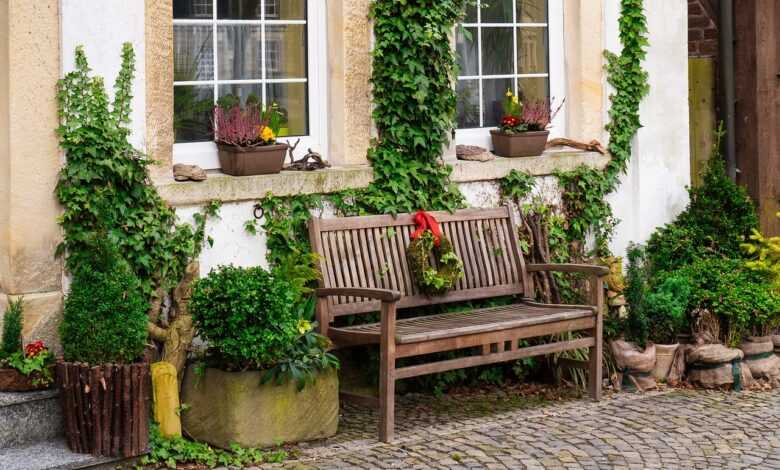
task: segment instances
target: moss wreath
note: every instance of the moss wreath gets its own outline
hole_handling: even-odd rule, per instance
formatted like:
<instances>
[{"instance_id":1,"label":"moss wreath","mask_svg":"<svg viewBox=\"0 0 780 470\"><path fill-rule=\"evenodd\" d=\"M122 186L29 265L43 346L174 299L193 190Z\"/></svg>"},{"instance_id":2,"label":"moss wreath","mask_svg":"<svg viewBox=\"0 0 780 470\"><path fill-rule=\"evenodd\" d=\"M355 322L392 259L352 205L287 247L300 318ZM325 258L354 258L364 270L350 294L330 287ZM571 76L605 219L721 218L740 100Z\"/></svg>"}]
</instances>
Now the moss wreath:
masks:
<instances>
[{"instance_id":1,"label":"moss wreath","mask_svg":"<svg viewBox=\"0 0 780 470\"><path fill-rule=\"evenodd\" d=\"M419 229L412 235L412 239L407 250L407 255L416 284L423 293L429 296L438 296L442 295L454 287L457 281L464 275L462 262L455 253L452 243L440 233L438 224L430 214L420 211L415 217L415 222ZM431 253L434 257L439 269L431 265Z\"/></svg>"}]
</instances>

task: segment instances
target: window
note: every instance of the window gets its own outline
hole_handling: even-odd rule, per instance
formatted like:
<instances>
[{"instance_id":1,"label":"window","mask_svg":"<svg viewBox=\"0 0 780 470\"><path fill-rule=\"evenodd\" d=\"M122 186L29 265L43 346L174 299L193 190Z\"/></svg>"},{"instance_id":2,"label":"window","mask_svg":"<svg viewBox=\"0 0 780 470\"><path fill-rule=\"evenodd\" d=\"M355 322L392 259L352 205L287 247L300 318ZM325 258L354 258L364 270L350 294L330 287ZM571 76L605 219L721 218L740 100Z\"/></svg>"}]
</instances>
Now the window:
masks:
<instances>
[{"instance_id":1,"label":"window","mask_svg":"<svg viewBox=\"0 0 780 470\"><path fill-rule=\"evenodd\" d=\"M457 86L458 101L457 108L457 143L479 145L490 149L489 129L497 126L501 118L502 104L507 90L511 90L523 100L536 101L552 97L561 100L564 93L563 68L563 35L562 0L480 0L474 5L468 6L464 22L456 31L456 46L459 58L460 70ZM554 123L559 132L564 121L562 109Z\"/></svg>"},{"instance_id":2,"label":"window","mask_svg":"<svg viewBox=\"0 0 780 470\"><path fill-rule=\"evenodd\" d=\"M324 92L326 46L324 6L320 0L173 0L174 32L174 126L175 132L174 163L195 163L207 169L219 168L216 147L212 142L211 113L216 103L277 103L286 118L280 133L281 140L293 143L300 138L299 150L310 148L323 152L326 148L323 118L325 105Z\"/></svg>"}]
</instances>

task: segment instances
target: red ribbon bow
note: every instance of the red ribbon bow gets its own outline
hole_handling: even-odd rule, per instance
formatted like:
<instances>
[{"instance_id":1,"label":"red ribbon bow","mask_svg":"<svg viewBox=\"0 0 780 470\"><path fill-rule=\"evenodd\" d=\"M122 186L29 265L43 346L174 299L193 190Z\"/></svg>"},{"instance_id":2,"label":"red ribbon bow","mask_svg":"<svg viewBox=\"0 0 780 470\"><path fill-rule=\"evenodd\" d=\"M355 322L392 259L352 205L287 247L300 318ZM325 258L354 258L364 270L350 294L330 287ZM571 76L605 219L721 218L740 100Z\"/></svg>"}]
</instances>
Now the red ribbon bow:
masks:
<instances>
[{"instance_id":1,"label":"red ribbon bow","mask_svg":"<svg viewBox=\"0 0 780 470\"><path fill-rule=\"evenodd\" d=\"M417 229L411 236L412 239L415 239L422 235L426 230L430 230L432 232L434 240L434 245L438 247L441 242L441 231L438 223L434 217L430 213L420 210L415 214L414 219Z\"/></svg>"}]
</instances>

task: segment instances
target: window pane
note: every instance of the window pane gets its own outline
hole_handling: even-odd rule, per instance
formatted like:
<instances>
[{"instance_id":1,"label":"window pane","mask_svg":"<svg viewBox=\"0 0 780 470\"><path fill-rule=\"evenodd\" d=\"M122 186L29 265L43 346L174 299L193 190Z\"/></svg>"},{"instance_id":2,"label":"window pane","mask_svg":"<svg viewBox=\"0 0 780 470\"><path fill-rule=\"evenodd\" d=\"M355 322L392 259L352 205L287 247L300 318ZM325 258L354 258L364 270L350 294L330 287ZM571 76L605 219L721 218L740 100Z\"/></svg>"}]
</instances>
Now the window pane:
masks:
<instances>
[{"instance_id":1,"label":"window pane","mask_svg":"<svg viewBox=\"0 0 780 470\"><path fill-rule=\"evenodd\" d=\"M513 0L482 0L481 5L481 23L511 23L513 20Z\"/></svg>"},{"instance_id":2,"label":"window pane","mask_svg":"<svg viewBox=\"0 0 780 470\"><path fill-rule=\"evenodd\" d=\"M213 70L214 66L213 51L212 26L174 25L174 81L180 81L213 80Z\"/></svg>"},{"instance_id":3,"label":"window pane","mask_svg":"<svg viewBox=\"0 0 780 470\"><path fill-rule=\"evenodd\" d=\"M306 0L265 0L266 15L265 19L270 20L302 20L306 19Z\"/></svg>"},{"instance_id":4,"label":"window pane","mask_svg":"<svg viewBox=\"0 0 780 470\"><path fill-rule=\"evenodd\" d=\"M467 23L477 23L478 19L477 11L476 2L471 0L466 0L466 4L464 22Z\"/></svg>"},{"instance_id":5,"label":"window pane","mask_svg":"<svg viewBox=\"0 0 780 470\"><path fill-rule=\"evenodd\" d=\"M482 29L482 75L491 75L510 74L514 73L513 60L513 28L497 28L490 27Z\"/></svg>"},{"instance_id":6,"label":"window pane","mask_svg":"<svg viewBox=\"0 0 780 470\"><path fill-rule=\"evenodd\" d=\"M521 101L525 102L530 101L539 101L548 99L549 95L549 89L548 78L520 78L518 81L518 95Z\"/></svg>"},{"instance_id":7,"label":"window pane","mask_svg":"<svg viewBox=\"0 0 780 470\"><path fill-rule=\"evenodd\" d=\"M498 125L503 113L503 102L506 96L506 92L513 89L513 79L510 78L506 79L483 79L483 108L484 116L483 127L493 127Z\"/></svg>"},{"instance_id":8,"label":"window pane","mask_svg":"<svg viewBox=\"0 0 780 470\"><path fill-rule=\"evenodd\" d=\"M261 0L217 0L218 12L218 19L260 20L262 13L261 6Z\"/></svg>"},{"instance_id":9,"label":"window pane","mask_svg":"<svg viewBox=\"0 0 780 470\"><path fill-rule=\"evenodd\" d=\"M478 128L480 124L479 107L479 80L459 80L457 86L457 124L458 128Z\"/></svg>"},{"instance_id":10,"label":"window pane","mask_svg":"<svg viewBox=\"0 0 780 470\"><path fill-rule=\"evenodd\" d=\"M547 0L517 0L517 22L534 23L547 23L547 15L548 9L547 4Z\"/></svg>"},{"instance_id":11,"label":"window pane","mask_svg":"<svg viewBox=\"0 0 780 470\"><path fill-rule=\"evenodd\" d=\"M547 57L548 39L547 28L527 27L517 29L518 51L518 73L546 73L548 70Z\"/></svg>"},{"instance_id":12,"label":"window pane","mask_svg":"<svg viewBox=\"0 0 780 470\"><path fill-rule=\"evenodd\" d=\"M244 106L248 103L253 104L262 104L262 84L243 84L239 85L233 84L221 84L218 88L218 103L220 106L229 107L236 105Z\"/></svg>"},{"instance_id":13,"label":"window pane","mask_svg":"<svg viewBox=\"0 0 780 470\"><path fill-rule=\"evenodd\" d=\"M178 19L211 19L213 16L213 0L173 0L173 18Z\"/></svg>"},{"instance_id":14,"label":"window pane","mask_svg":"<svg viewBox=\"0 0 780 470\"><path fill-rule=\"evenodd\" d=\"M296 136L308 134L307 87L305 83L275 83L268 85L267 92L267 97L268 103L274 103L278 104L280 110L285 117L285 121L280 132L280 136Z\"/></svg>"},{"instance_id":15,"label":"window pane","mask_svg":"<svg viewBox=\"0 0 780 470\"><path fill-rule=\"evenodd\" d=\"M267 25L266 30L266 62L267 78L306 78L306 29L305 25Z\"/></svg>"},{"instance_id":16,"label":"window pane","mask_svg":"<svg viewBox=\"0 0 780 470\"><path fill-rule=\"evenodd\" d=\"M211 122L213 105L213 86L174 86L174 120L175 142L179 143L209 141L213 139Z\"/></svg>"},{"instance_id":17,"label":"window pane","mask_svg":"<svg viewBox=\"0 0 780 470\"><path fill-rule=\"evenodd\" d=\"M478 51L477 47L478 39L478 28L466 28L458 27L456 38L456 45L460 68L459 75L473 76L478 74Z\"/></svg>"},{"instance_id":18,"label":"window pane","mask_svg":"<svg viewBox=\"0 0 780 470\"><path fill-rule=\"evenodd\" d=\"M262 27L258 25L220 25L218 28L219 80L262 79L262 52L261 47Z\"/></svg>"}]
</instances>

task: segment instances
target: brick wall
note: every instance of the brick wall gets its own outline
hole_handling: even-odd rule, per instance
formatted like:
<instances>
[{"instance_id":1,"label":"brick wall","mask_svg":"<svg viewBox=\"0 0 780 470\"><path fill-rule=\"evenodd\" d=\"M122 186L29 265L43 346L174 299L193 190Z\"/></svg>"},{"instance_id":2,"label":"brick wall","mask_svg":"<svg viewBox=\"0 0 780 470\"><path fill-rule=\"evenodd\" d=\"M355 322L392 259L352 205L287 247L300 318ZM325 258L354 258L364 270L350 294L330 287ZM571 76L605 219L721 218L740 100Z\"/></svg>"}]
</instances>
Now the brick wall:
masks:
<instances>
[{"instance_id":1,"label":"brick wall","mask_svg":"<svg viewBox=\"0 0 780 470\"><path fill-rule=\"evenodd\" d=\"M688 9L689 57L716 57L718 52L717 8L715 2L711 0L688 0Z\"/></svg>"}]
</instances>

